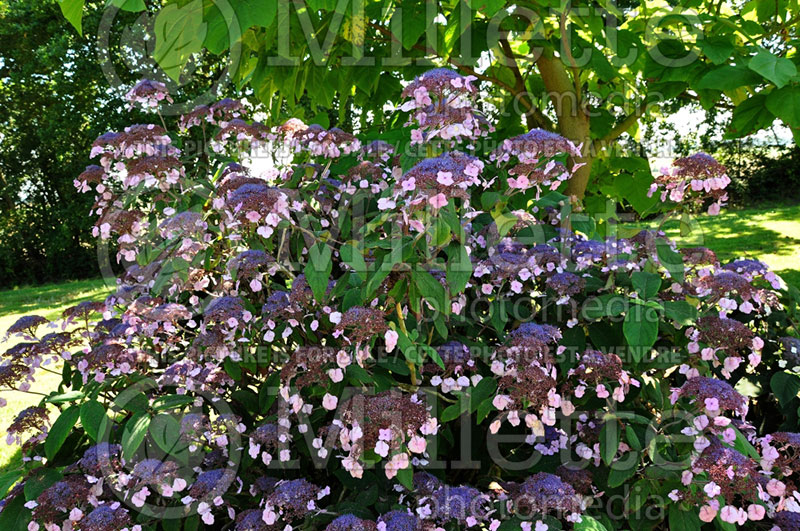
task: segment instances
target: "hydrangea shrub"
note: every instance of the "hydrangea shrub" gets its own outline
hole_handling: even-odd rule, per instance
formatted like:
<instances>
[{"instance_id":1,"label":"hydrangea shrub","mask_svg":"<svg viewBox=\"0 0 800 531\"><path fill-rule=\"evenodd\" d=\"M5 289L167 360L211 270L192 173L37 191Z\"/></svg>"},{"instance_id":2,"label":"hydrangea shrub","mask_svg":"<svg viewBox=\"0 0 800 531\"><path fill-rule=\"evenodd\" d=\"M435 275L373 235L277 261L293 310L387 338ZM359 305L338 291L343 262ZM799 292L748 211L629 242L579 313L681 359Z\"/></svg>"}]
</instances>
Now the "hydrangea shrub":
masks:
<instances>
[{"instance_id":1,"label":"hydrangea shrub","mask_svg":"<svg viewBox=\"0 0 800 531\"><path fill-rule=\"evenodd\" d=\"M63 383L37 406L20 412L8 431L8 443L22 445L23 466L0 477L0 528L56 531L235 530L308 529L397 531L423 529L692 529L740 526L791 530L800 526L800 495L796 487L800 434L759 417L797 404L800 341L787 332L797 315L786 305L782 281L761 262L745 259L723 264L706 248L679 249L660 232L596 224L562 193L582 148L556 134L539 130L503 139L476 109L477 80L438 68L407 85L398 111L409 119L390 142L291 120L273 129L253 120L248 105L231 99L196 108L168 131L165 124L139 124L98 137L90 155L99 159L74 181L79 191L94 194L95 236L109 243L124 270L111 297L70 307L59 324L34 315L22 318L7 331L20 341L5 352L0 370L0 388L28 391L39 370L60 370ZM667 208L718 211L728 182L723 167L705 154L680 160L655 183ZM127 94L131 106L152 112L170 98L162 85L144 80ZM779 402L768 396L753 414L743 384L767 373ZM270 169L257 176L247 157L253 147L281 152Z\"/></svg>"}]
</instances>

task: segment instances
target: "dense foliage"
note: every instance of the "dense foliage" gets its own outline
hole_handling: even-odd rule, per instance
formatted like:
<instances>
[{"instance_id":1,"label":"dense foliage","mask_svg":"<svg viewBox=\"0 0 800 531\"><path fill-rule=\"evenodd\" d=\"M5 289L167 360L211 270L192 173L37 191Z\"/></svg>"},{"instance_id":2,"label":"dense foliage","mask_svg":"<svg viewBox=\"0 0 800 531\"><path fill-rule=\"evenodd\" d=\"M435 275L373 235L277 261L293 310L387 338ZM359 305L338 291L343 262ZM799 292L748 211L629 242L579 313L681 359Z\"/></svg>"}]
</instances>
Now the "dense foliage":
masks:
<instances>
[{"instance_id":1,"label":"dense foliage","mask_svg":"<svg viewBox=\"0 0 800 531\"><path fill-rule=\"evenodd\" d=\"M63 22L56 3L36 2L11 2L0 9L0 114L3 118L0 122L0 286L7 287L27 283L97 276L97 256L90 232L91 222L84 213L91 207L91 199L74 193L71 180L86 165L86 152L97 135L110 128L123 127L127 118L116 103L104 96L107 88L102 72L97 66L90 41L63 30ZM86 26L96 24L95 17L87 17Z\"/></svg>"},{"instance_id":2,"label":"dense foliage","mask_svg":"<svg viewBox=\"0 0 800 531\"><path fill-rule=\"evenodd\" d=\"M23 317L8 330L24 339L2 355L0 387L28 390L37 370L63 365L63 384L38 406L21 412L8 431L9 442L22 444L27 459L21 469L2 476L1 529L97 531L176 529L495 529L694 529L740 525L796 530L800 516L797 410L800 385L796 302L786 302L780 278L754 259L721 264L708 248L678 249L659 232L614 233L614 226L575 214L564 190L575 173L579 147L558 134L537 129L504 140L491 152L472 149L492 125L475 112L476 78L437 68L406 86L400 111L410 124L388 143L293 120L272 130L250 119L248 106L229 99L195 109L180 119L180 132L168 132L159 124L138 124L98 137L91 153L100 160L74 180L79 190L95 194L95 236L116 242L126 271L116 293L103 302L81 304L65 311L62 327L36 316ZM720 164L705 154L680 159L650 190L665 205L678 210L717 212L729 182ZM143 80L128 93L132 104L153 110L168 97L162 84ZM258 176L246 157L254 147L275 155L273 167ZM195 138L208 139L207 151L183 149ZM758 397L755 417L751 412L749 396Z\"/></svg>"},{"instance_id":3,"label":"dense foliage","mask_svg":"<svg viewBox=\"0 0 800 531\"><path fill-rule=\"evenodd\" d=\"M11 0L0 4L0 168L0 287L98 276L98 253L86 212L92 206L91 197L75 193L71 180L86 166L92 141L102 132L124 127L132 118L124 112L122 97L129 86L141 77L137 70L149 70L149 65L140 58L147 53L130 44L142 43L135 24L140 14L123 12L115 17L117 25L126 25L124 34L104 34L111 42L105 50L99 47L106 2L90 1L84 3L84 37L65 29L59 6L50 0ZM191 98L206 89L218 68L197 57L189 86L172 85L175 99ZM125 87L113 84L112 70Z\"/></svg>"},{"instance_id":4,"label":"dense foliage","mask_svg":"<svg viewBox=\"0 0 800 531\"><path fill-rule=\"evenodd\" d=\"M800 136L800 92L797 48L800 11L795 1L748 0L741 2L707 0L577 1L428 0L310 0L283 2L276 0L232 0L224 2L174 0L153 5L140 0L113 4L154 13L154 56L162 67L164 78L178 79L195 54L205 49L228 61L235 80L271 109L273 121L280 113L315 121L337 101L340 114L351 105L360 110L361 127L384 124L391 117L384 112L383 102L395 98L404 83L434 64L451 66L464 75L474 75L492 84L486 101L496 115L498 127L512 134L522 133L520 123L557 132L582 147L582 167L570 181L567 194L583 197L591 177L604 176L605 167L593 168L595 162L621 154L616 140L626 133L636 134L639 118L665 104L699 103L705 108L733 109L733 119L727 133L737 138L769 126L778 118ZM79 28L83 0L61 0L62 11Z\"/></svg>"}]
</instances>

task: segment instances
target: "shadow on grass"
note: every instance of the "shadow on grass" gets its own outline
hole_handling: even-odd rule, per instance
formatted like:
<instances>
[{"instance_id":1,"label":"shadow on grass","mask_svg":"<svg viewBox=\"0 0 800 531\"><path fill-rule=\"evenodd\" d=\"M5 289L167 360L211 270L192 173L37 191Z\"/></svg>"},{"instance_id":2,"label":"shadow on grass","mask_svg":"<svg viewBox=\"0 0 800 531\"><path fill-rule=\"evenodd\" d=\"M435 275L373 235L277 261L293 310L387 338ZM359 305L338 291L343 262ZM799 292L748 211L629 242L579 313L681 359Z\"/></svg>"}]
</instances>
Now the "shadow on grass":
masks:
<instances>
[{"instance_id":1,"label":"shadow on grass","mask_svg":"<svg viewBox=\"0 0 800 531\"><path fill-rule=\"evenodd\" d=\"M22 452L21 447L17 447L15 451L8 459L6 463L0 465L0 476L10 471L18 469L22 463Z\"/></svg>"},{"instance_id":2,"label":"shadow on grass","mask_svg":"<svg viewBox=\"0 0 800 531\"><path fill-rule=\"evenodd\" d=\"M730 211L716 217L703 216L689 228L689 232L679 236L680 229L678 221L666 223L663 229L682 246L705 246L715 251L721 262L726 262L739 258L757 258L770 264L771 268L789 284L800 286L800 206L774 208L770 210L752 210Z\"/></svg>"},{"instance_id":3,"label":"shadow on grass","mask_svg":"<svg viewBox=\"0 0 800 531\"><path fill-rule=\"evenodd\" d=\"M102 279L93 279L38 286L29 286L11 289L0 292L0 317L11 314L26 314L38 312L44 312L52 314L53 309L86 301L102 299L109 290Z\"/></svg>"}]
</instances>

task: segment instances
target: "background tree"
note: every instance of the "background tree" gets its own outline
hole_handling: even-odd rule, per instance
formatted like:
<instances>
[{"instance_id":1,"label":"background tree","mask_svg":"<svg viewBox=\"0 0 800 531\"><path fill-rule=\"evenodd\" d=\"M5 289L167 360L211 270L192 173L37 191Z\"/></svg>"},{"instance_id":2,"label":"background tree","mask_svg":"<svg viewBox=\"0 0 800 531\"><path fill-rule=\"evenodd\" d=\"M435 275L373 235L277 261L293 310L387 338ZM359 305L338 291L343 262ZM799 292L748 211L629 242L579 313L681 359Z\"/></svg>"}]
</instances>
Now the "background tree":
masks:
<instances>
[{"instance_id":1,"label":"background tree","mask_svg":"<svg viewBox=\"0 0 800 531\"><path fill-rule=\"evenodd\" d=\"M487 99L504 119L497 128L505 128L538 127L557 131L583 146L583 166L570 183L568 192L583 198L593 170L607 170L607 166L593 164L597 157L609 158L621 135L636 133L638 119L651 107L667 101L699 102L706 108L719 107L735 111L729 134L742 136L771 124L777 116L798 134L800 126L800 91L796 53L797 23L800 18L797 2L748 1L742 6L729 1L633 2L586 1L504 2L496 0L442 1L294 0L232 0L228 2L196 0L166 3L156 18L156 58L175 79L194 53L205 48L217 54L235 47L241 58L235 76L276 114L304 114L296 105L307 97L313 110L306 118L315 119L314 112L343 97L361 110L361 125L382 124L388 117L381 106L386 99L396 100L402 83L434 64L445 64L492 83ZM626 179L628 187L618 194L622 200L638 197L649 184L645 179ZM74 23L80 17L79 0L64 0L61 5Z\"/></svg>"},{"instance_id":2,"label":"background tree","mask_svg":"<svg viewBox=\"0 0 800 531\"><path fill-rule=\"evenodd\" d=\"M75 193L73 181L88 163L86 152L94 139L102 132L122 125L119 100L113 101L101 70L97 66L91 40L63 30L63 22L57 5L46 1L11 1L0 14L0 122L0 281L0 286L97 275L97 260L91 233L91 223L85 216L86 209L91 207L91 200ZM84 24L90 27L97 24L97 14L91 11Z\"/></svg>"},{"instance_id":3,"label":"background tree","mask_svg":"<svg viewBox=\"0 0 800 531\"><path fill-rule=\"evenodd\" d=\"M0 6L0 198L0 286L91 277L98 275L98 257L90 223L85 214L91 207L91 199L75 192L73 181L90 162L88 155L92 142L103 132L119 130L130 123L121 98L145 71L151 71L154 64L143 35L151 29L153 22L141 13L122 10L116 14L111 28L100 28L106 13L106 2L86 2L80 33L65 30L58 4L45 0L13 0ZM205 61L199 53L191 66L183 65L184 77L191 80L188 94L180 87L170 86L177 101L189 100L216 87L213 81L219 77L218 61ZM150 120L135 113L135 120ZM105 43L108 48L98 48L99 43Z\"/></svg>"}]
</instances>

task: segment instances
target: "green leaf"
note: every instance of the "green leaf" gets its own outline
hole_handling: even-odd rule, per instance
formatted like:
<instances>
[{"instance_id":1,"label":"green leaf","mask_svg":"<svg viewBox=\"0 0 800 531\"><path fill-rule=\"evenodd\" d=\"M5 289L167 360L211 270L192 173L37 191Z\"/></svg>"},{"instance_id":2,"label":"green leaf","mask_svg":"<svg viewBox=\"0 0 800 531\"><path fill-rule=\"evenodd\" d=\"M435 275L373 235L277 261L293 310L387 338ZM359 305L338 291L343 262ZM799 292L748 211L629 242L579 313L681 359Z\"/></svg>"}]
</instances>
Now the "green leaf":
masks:
<instances>
[{"instance_id":1,"label":"green leaf","mask_svg":"<svg viewBox=\"0 0 800 531\"><path fill-rule=\"evenodd\" d=\"M23 489L25 499L30 500L34 500L40 496L46 489L63 479L63 475L57 470L43 467L35 470L26 478Z\"/></svg>"},{"instance_id":2,"label":"green leaf","mask_svg":"<svg viewBox=\"0 0 800 531\"><path fill-rule=\"evenodd\" d=\"M447 271L447 281L452 294L457 294L463 291L473 272L473 266L465 246L454 242L449 248Z\"/></svg>"},{"instance_id":3,"label":"green leaf","mask_svg":"<svg viewBox=\"0 0 800 531\"><path fill-rule=\"evenodd\" d=\"M772 376L770 384L772 391L779 400L780 404L784 406L797 396L800 391L800 376L787 372L777 372Z\"/></svg>"},{"instance_id":4,"label":"green leaf","mask_svg":"<svg viewBox=\"0 0 800 531\"><path fill-rule=\"evenodd\" d=\"M172 455L176 455L184 451L189 447L186 444L181 442L180 433L180 424L172 415L166 414L159 414L153 418L149 425L148 430L151 437L158 447L162 449L165 453Z\"/></svg>"},{"instance_id":5,"label":"green leaf","mask_svg":"<svg viewBox=\"0 0 800 531\"><path fill-rule=\"evenodd\" d=\"M488 399L493 399L498 384L494 378L484 378L471 390L470 399L471 411L475 412L483 402Z\"/></svg>"},{"instance_id":6,"label":"green leaf","mask_svg":"<svg viewBox=\"0 0 800 531\"><path fill-rule=\"evenodd\" d=\"M85 431L94 442L99 442L101 438L100 435L104 433L109 421L107 416L105 407L96 400L91 400L84 403L80 409L80 415L81 423Z\"/></svg>"},{"instance_id":7,"label":"green leaf","mask_svg":"<svg viewBox=\"0 0 800 531\"><path fill-rule=\"evenodd\" d=\"M340 255L343 261L351 267L362 280L366 280L367 268L362 252L353 244L345 244L340 249Z\"/></svg>"},{"instance_id":8,"label":"green leaf","mask_svg":"<svg viewBox=\"0 0 800 531\"><path fill-rule=\"evenodd\" d=\"M438 311L446 314L446 295L445 290L441 283L429 273L422 269L415 269L412 274L413 279L422 296Z\"/></svg>"},{"instance_id":9,"label":"green leaf","mask_svg":"<svg viewBox=\"0 0 800 531\"><path fill-rule=\"evenodd\" d=\"M278 0L238 0L232 3L235 11L239 26L239 30L242 34L249 28L255 26L267 27L271 26L276 17L278 8Z\"/></svg>"},{"instance_id":10,"label":"green leaf","mask_svg":"<svg viewBox=\"0 0 800 531\"><path fill-rule=\"evenodd\" d=\"M645 306L637 305L632 305L625 317L623 324L623 332L629 347L630 352L636 362L641 361L644 355L654 344L658 336L658 323L659 321L657 313L654 309Z\"/></svg>"},{"instance_id":11,"label":"green leaf","mask_svg":"<svg viewBox=\"0 0 800 531\"><path fill-rule=\"evenodd\" d=\"M659 239L656 242L656 251L659 263L663 267L669 272L671 278L680 283L684 281L684 264L682 255L671 248L667 240Z\"/></svg>"},{"instance_id":12,"label":"green leaf","mask_svg":"<svg viewBox=\"0 0 800 531\"><path fill-rule=\"evenodd\" d=\"M0 499L4 498L13 485L23 476L23 472L19 470L12 470L12 471L0 474Z\"/></svg>"},{"instance_id":13,"label":"green leaf","mask_svg":"<svg viewBox=\"0 0 800 531\"><path fill-rule=\"evenodd\" d=\"M730 132L728 136L735 137L740 137L769 126L771 125L775 117L766 107L767 96L763 94L756 94L743 101L734 109L732 119L730 125Z\"/></svg>"},{"instance_id":14,"label":"green leaf","mask_svg":"<svg viewBox=\"0 0 800 531\"><path fill-rule=\"evenodd\" d=\"M604 423L599 436L600 452L602 458L606 465L610 465L617 452L619 445L621 433L619 425L616 419L609 419Z\"/></svg>"},{"instance_id":15,"label":"green leaf","mask_svg":"<svg viewBox=\"0 0 800 531\"><path fill-rule=\"evenodd\" d=\"M58 404L77 400L82 398L86 395L81 391L68 391L70 392L63 393L49 397L45 400L47 403Z\"/></svg>"},{"instance_id":16,"label":"green leaf","mask_svg":"<svg viewBox=\"0 0 800 531\"><path fill-rule=\"evenodd\" d=\"M433 360L437 365L443 369L446 369L443 361L437 350L425 344L420 344L420 351L426 353L427 357Z\"/></svg>"},{"instance_id":17,"label":"green leaf","mask_svg":"<svg viewBox=\"0 0 800 531\"><path fill-rule=\"evenodd\" d=\"M58 3L61 11L63 15L78 32L83 37L82 26L82 19L85 0L59 0Z\"/></svg>"},{"instance_id":18,"label":"green leaf","mask_svg":"<svg viewBox=\"0 0 800 531\"><path fill-rule=\"evenodd\" d=\"M449 406L443 410L440 417L442 423L449 422L459 417L462 413L462 409L461 404L457 403Z\"/></svg>"},{"instance_id":19,"label":"green leaf","mask_svg":"<svg viewBox=\"0 0 800 531\"><path fill-rule=\"evenodd\" d=\"M683 326L687 326L692 324L697 320L698 312L696 308L685 301L664 301L663 304L666 316L676 322Z\"/></svg>"},{"instance_id":20,"label":"green leaf","mask_svg":"<svg viewBox=\"0 0 800 531\"><path fill-rule=\"evenodd\" d=\"M689 531L700 530L702 525L699 518L698 509L695 507L685 511L678 505L674 503L669 505L668 520L670 529L685 531Z\"/></svg>"},{"instance_id":21,"label":"green leaf","mask_svg":"<svg viewBox=\"0 0 800 531\"><path fill-rule=\"evenodd\" d=\"M471 9L479 11L487 17L493 17L505 4L505 0L469 0L469 6Z\"/></svg>"},{"instance_id":22,"label":"green leaf","mask_svg":"<svg viewBox=\"0 0 800 531\"><path fill-rule=\"evenodd\" d=\"M477 413L476 417L479 424L485 419L492 410L496 409L493 403L493 398L488 398L479 405L477 409Z\"/></svg>"},{"instance_id":23,"label":"green leaf","mask_svg":"<svg viewBox=\"0 0 800 531\"><path fill-rule=\"evenodd\" d=\"M698 38L698 44L703 52L713 63L717 65L725 63L733 53L734 47L729 36L712 36L701 40Z\"/></svg>"},{"instance_id":24,"label":"green leaf","mask_svg":"<svg viewBox=\"0 0 800 531\"><path fill-rule=\"evenodd\" d=\"M761 48L756 55L749 62L748 67L776 85L779 89L787 84L793 77L797 75L797 70L793 62L786 58L779 57Z\"/></svg>"},{"instance_id":25,"label":"green leaf","mask_svg":"<svg viewBox=\"0 0 800 531\"><path fill-rule=\"evenodd\" d=\"M31 521L31 511L23 506L26 503L25 496L17 496L8 503L0 514L0 528L4 531L27 531L29 522Z\"/></svg>"},{"instance_id":26,"label":"green leaf","mask_svg":"<svg viewBox=\"0 0 800 531\"><path fill-rule=\"evenodd\" d=\"M182 6L172 3L163 7L156 16L154 23L155 43L153 57L168 76L177 82L180 78L184 68L192 55L201 51L207 30L207 24L203 19L203 0L193 0Z\"/></svg>"},{"instance_id":27,"label":"green leaf","mask_svg":"<svg viewBox=\"0 0 800 531\"><path fill-rule=\"evenodd\" d=\"M605 526L593 517L586 515L581 515L581 521L574 524L573 529L576 531L607 531Z\"/></svg>"},{"instance_id":28,"label":"green leaf","mask_svg":"<svg viewBox=\"0 0 800 531\"><path fill-rule=\"evenodd\" d=\"M56 455L78 420L80 412L79 406L73 405L63 411L53 425L47 436L45 443L45 452L48 459L52 459Z\"/></svg>"},{"instance_id":29,"label":"green leaf","mask_svg":"<svg viewBox=\"0 0 800 531\"><path fill-rule=\"evenodd\" d=\"M634 450L641 451L643 447L635 431L632 426L626 424L626 441Z\"/></svg>"},{"instance_id":30,"label":"green leaf","mask_svg":"<svg viewBox=\"0 0 800 531\"><path fill-rule=\"evenodd\" d=\"M111 0L110 3L124 11L133 12L140 12L146 10L146 5L144 0Z\"/></svg>"},{"instance_id":31,"label":"green leaf","mask_svg":"<svg viewBox=\"0 0 800 531\"><path fill-rule=\"evenodd\" d=\"M626 501L626 513L634 513L640 509L645 503L651 492L650 481L646 479L640 479L634 484Z\"/></svg>"},{"instance_id":32,"label":"green leaf","mask_svg":"<svg viewBox=\"0 0 800 531\"><path fill-rule=\"evenodd\" d=\"M123 457L129 461L131 460L142 443L147 433L152 418L146 412L140 412L133 415L127 422L123 431L122 440Z\"/></svg>"},{"instance_id":33,"label":"green leaf","mask_svg":"<svg viewBox=\"0 0 800 531\"><path fill-rule=\"evenodd\" d=\"M433 24L433 17L428 17L426 11L426 4L409 2L399 5L392 17L390 27L395 34L399 30L400 34L393 35L393 38L401 42L406 50L410 50L416 43L430 25Z\"/></svg>"},{"instance_id":34,"label":"green leaf","mask_svg":"<svg viewBox=\"0 0 800 531\"><path fill-rule=\"evenodd\" d=\"M324 301L329 279L332 269L331 252L331 248L324 243L319 243L310 248L309 253L309 260L305 267L304 271L306 279L313 292L315 299L319 302Z\"/></svg>"},{"instance_id":35,"label":"green leaf","mask_svg":"<svg viewBox=\"0 0 800 531\"><path fill-rule=\"evenodd\" d=\"M627 298L618 294L605 294L587 299L581 310L585 319L596 319L608 316L616 316L620 315L626 310L627 304Z\"/></svg>"},{"instance_id":36,"label":"green leaf","mask_svg":"<svg viewBox=\"0 0 800 531\"><path fill-rule=\"evenodd\" d=\"M398 471L397 476L398 481L409 490L414 491L413 482L413 468L410 463L407 467Z\"/></svg>"},{"instance_id":37,"label":"green leaf","mask_svg":"<svg viewBox=\"0 0 800 531\"><path fill-rule=\"evenodd\" d=\"M640 215L643 215L651 210L658 204L659 200L658 194L653 194L648 198L648 192L653 180L653 178L648 167L643 169L634 171L632 174L625 172L620 173L614 180L614 188L618 197L623 199L629 203ZM618 163L622 163L625 159L621 157L617 157L613 160Z\"/></svg>"},{"instance_id":38,"label":"green leaf","mask_svg":"<svg viewBox=\"0 0 800 531\"><path fill-rule=\"evenodd\" d=\"M658 292L661 286L661 278L656 274L643 271L639 271L632 273L631 277L634 288L642 299L649 299L655 296Z\"/></svg>"},{"instance_id":39,"label":"green leaf","mask_svg":"<svg viewBox=\"0 0 800 531\"><path fill-rule=\"evenodd\" d=\"M735 449L742 454L757 460L760 460L760 454L755 448L739 430L735 427L733 427L734 432L735 430L736 438L733 444Z\"/></svg>"},{"instance_id":40,"label":"green leaf","mask_svg":"<svg viewBox=\"0 0 800 531\"><path fill-rule=\"evenodd\" d=\"M608 486L613 488L622 485L636 473L637 469L636 463L631 463L626 466L622 466L619 462L613 464L609 473L608 482ZM627 453L623 460L629 459Z\"/></svg>"},{"instance_id":41,"label":"green leaf","mask_svg":"<svg viewBox=\"0 0 800 531\"><path fill-rule=\"evenodd\" d=\"M242 370L239 364L230 358L226 358L223 363L223 367L225 371L233 380L238 381L242 379Z\"/></svg>"},{"instance_id":42,"label":"green leaf","mask_svg":"<svg viewBox=\"0 0 800 531\"><path fill-rule=\"evenodd\" d=\"M491 213L497 227L498 232L500 236L505 236L514 226L518 222L518 218L504 212L502 208L494 208Z\"/></svg>"},{"instance_id":43,"label":"green leaf","mask_svg":"<svg viewBox=\"0 0 800 531\"><path fill-rule=\"evenodd\" d=\"M772 91L767 97L766 102L766 106L769 111L780 119L787 125L793 128L800 128L800 88L796 86L791 86Z\"/></svg>"},{"instance_id":44,"label":"green leaf","mask_svg":"<svg viewBox=\"0 0 800 531\"><path fill-rule=\"evenodd\" d=\"M736 66L726 65L710 71L701 78L695 88L700 89L707 89L723 91L733 90L740 87L758 84L762 79L752 71L742 66Z\"/></svg>"}]
</instances>

